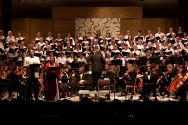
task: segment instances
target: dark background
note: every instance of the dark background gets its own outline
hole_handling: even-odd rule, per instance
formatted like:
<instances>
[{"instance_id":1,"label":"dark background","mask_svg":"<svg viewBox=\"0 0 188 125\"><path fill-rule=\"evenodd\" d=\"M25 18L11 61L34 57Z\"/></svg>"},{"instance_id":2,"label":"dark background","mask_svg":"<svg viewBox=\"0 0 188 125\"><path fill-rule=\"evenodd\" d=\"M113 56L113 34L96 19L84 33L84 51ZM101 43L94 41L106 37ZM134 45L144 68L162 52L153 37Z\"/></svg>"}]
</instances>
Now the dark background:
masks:
<instances>
[{"instance_id":1,"label":"dark background","mask_svg":"<svg viewBox=\"0 0 188 125\"><path fill-rule=\"evenodd\" d=\"M185 12L188 12L188 1L186 0L1 0L0 3L0 29L2 29L6 32L11 29L11 18L51 18L51 11L52 7L58 7L56 6L67 7L98 7L96 6L103 7L119 7L138 6L142 6L143 8L143 18L177 18L180 26L184 27L184 31L188 31L188 19L188 14Z\"/></svg>"},{"instance_id":2,"label":"dark background","mask_svg":"<svg viewBox=\"0 0 188 125\"><path fill-rule=\"evenodd\" d=\"M80 7L93 7L97 6L104 7L118 7L137 6L142 6L143 8L143 18L152 17L152 18L157 17L165 18L166 17L173 17L173 18L178 16L178 0L12 0L13 2L13 17L29 17L29 18L33 17L38 18L36 17L42 18L42 17L46 18L50 18L51 16L51 8L54 7L60 6L67 7L71 6Z\"/></svg>"}]
</instances>

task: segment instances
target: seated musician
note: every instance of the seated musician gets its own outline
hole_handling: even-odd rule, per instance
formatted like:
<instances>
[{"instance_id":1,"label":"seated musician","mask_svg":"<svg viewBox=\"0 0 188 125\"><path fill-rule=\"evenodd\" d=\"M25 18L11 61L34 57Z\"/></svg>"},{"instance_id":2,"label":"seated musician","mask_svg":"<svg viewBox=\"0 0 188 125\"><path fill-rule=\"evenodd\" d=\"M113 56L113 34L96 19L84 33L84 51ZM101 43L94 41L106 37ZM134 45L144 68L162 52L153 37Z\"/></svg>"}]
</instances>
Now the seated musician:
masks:
<instances>
[{"instance_id":1,"label":"seated musician","mask_svg":"<svg viewBox=\"0 0 188 125\"><path fill-rule=\"evenodd\" d=\"M187 81L188 77L188 73L186 72L188 72L188 68L186 66L185 69L187 70L181 69L184 67L180 66L176 68L179 70L177 71L180 71L182 75L180 76L182 76L182 80L183 84L179 87L178 92L178 96L180 96L180 101L186 101L186 98L188 90L188 79Z\"/></svg>"},{"instance_id":2,"label":"seated musician","mask_svg":"<svg viewBox=\"0 0 188 125\"><path fill-rule=\"evenodd\" d=\"M115 71L112 70L114 70L113 67L110 67L109 64L105 64L104 69L102 73L104 79L107 78L109 79L111 84L114 84L115 82L116 76Z\"/></svg>"},{"instance_id":3,"label":"seated musician","mask_svg":"<svg viewBox=\"0 0 188 125\"><path fill-rule=\"evenodd\" d=\"M164 74L163 72L163 78L162 79L163 81L161 85L161 92L160 92L163 96L167 95L169 98L170 94L167 89L168 87L174 79L174 78L176 75L177 74L175 70L174 69L173 65L172 64L168 64L167 66L167 70ZM162 94L163 93L165 94Z\"/></svg>"},{"instance_id":4,"label":"seated musician","mask_svg":"<svg viewBox=\"0 0 188 125\"><path fill-rule=\"evenodd\" d=\"M88 81L88 74L84 71L84 67L82 66L80 66L78 70L78 73L75 74L77 84L76 82L74 86L75 88L76 86L78 91L79 87L83 87L82 88L84 87L86 89L88 83L87 79Z\"/></svg>"},{"instance_id":5,"label":"seated musician","mask_svg":"<svg viewBox=\"0 0 188 125\"><path fill-rule=\"evenodd\" d=\"M55 62L55 58L52 56L49 61L45 66L46 74L47 72L46 76L45 91L45 99L50 101L54 101L59 99L59 89L58 85L57 80L59 76L59 71L60 73L58 66L59 68L59 64Z\"/></svg>"},{"instance_id":6,"label":"seated musician","mask_svg":"<svg viewBox=\"0 0 188 125\"><path fill-rule=\"evenodd\" d=\"M180 86L175 93L176 97L175 95L175 99L179 99L179 95L181 100L186 100L186 94L187 80L185 80L184 82L183 80L183 85ZM177 65L176 67L177 71L177 75L179 75L182 80L185 75L186 77L186 73L187 71L185 69L184 70L182 65Z\"/></svg>"},{"instance_id":7,"label":"seated musician","mask_svg":"<svg viewBox=\"0 0 188 125\"><path fill-rule=\"evenodd\" d=\"M85 74L84 69L83 65L82 67L81 65L78 70L78 73L76 77L77 77L77 82L78 80L81 85L83 83L84 85L84 81L82 80L87 80L87 74Z\"/></svg>"},{"instance_id":8,"label":"seated musician","mask_svg":"<svg viewBox=\"0 0 188 125\"><path fill-rule=\"evenodd\" d=\"M128 63L127 66L127 71L125 71L124 75L119 78L121 82L122 79L125 85L125 87L128 85L134 85L135 84L136 72L135 72L132 64L130 63Z\"/></svg>"},{"instance_id":9,"label":"seated musician","mask_svg":"<svg viewBox=\"0 0 188 125\"><path fill-rule=\"evenodd\" d=\"M10 84L11 78L10 80L11 71L8 65L4 65L4 66L0 75L0 99L4 97L5 91L5 90L8 86L9 96L9 97L13 96L11 95L12 93L10 88L11 88Z\"/></svg>"},{"instance_id":10,"label":"seated musician","mask_svg":"<svg viewBox=\"0 0 188 125\"><path fill-rule=\"evenodd\" d=\"M127 70L124 75L124 81L126 85L133 85L136 77L136 71L135 73L134 68L132 64L127 64Z\"/></svg>"},{"instance_id":11,"label":"seated musician","mask_svg":"<svg viewBox=\"0 0 188 125\"><path fill-rule=\"evenodd\" d=\"M61 98L65 98L66 95L68 95L68 91L69 85L68 86L70 77L69 67L68 66L64 66L66 67L62 68L60 75L60 79L62 84L62 87L60 91L61 91L61 95L60 96Z\"/></svg>"}]
</instances>

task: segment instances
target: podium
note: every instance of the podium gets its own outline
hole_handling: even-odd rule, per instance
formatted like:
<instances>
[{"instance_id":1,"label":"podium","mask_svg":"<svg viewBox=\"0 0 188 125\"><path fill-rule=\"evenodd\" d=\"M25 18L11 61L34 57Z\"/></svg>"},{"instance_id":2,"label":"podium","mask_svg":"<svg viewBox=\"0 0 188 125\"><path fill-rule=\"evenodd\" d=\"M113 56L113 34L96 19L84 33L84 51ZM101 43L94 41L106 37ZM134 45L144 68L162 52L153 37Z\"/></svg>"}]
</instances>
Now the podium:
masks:
<instances>
[{"instance_id":1,"label":"podium","mask_svg":"<svg viewBox=\"0 0 188 125\"><path fill-rule=\"evenodd\" d=\"M42 64L30 64L29 67L29 74L31 78L39 78L40 74L39 76L40 72L39 74L40 66Z\"/></svg>"},{"instance_id":2,"label":"podium","mask_svg":"<svg viewBox=\"0 0 188 125\"><path fill-rule=\"evenodd\" d=\"M48 67L47 74L47 79L52 79L57 78L58 74L60 71L60 67Z\"/></svg>"}]
</instances>

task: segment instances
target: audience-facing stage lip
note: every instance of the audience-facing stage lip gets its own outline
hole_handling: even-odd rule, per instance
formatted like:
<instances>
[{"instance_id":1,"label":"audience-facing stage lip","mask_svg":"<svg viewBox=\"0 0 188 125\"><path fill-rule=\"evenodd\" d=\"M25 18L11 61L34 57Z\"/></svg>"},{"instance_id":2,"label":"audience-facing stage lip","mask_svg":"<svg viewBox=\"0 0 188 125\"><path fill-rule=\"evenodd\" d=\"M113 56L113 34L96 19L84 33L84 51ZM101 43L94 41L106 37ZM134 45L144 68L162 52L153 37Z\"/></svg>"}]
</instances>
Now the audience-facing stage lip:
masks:
<instances>
[{"instance_id":1,"label":"audience-facing stage lip","mask_svg":"<svg viewBox=\"0 0 188 125\"><path fill-rule=\"evenodd\" d=\"M45 98L40 98L39 101L42 102L59 102L65 100L67 100L73 102L80 102L84 97L87 98L93 102L98 102L102 99L106 101L104 102L113 102L115 100L119 100L120 102L129 101L133 101L144 102L144 99L142 98L140 98L140 94L134 94L136 95L128 94L127 96L123 95L120 95L120 93L111 93L110 95L110 99L106 99L108 98L104 95L106 94L100 94L100 96L97 95L95 98L95 94L99 94L96 92L98 91L90 91L88 90L87 92L85 91L79 95L67 96L64 98L59 99L61 100L53 101L48 101L43 99ZM177 102L181 101L180 99L176 99L175 96L176 95L164 96L159 96L158 94L157 99L157 100L152 96L151 95L148 99L148 101L168 102L170 101L173 102ZM27 101L31 102L36 100L34 98L29 100L23 99L19 99L16 94L11 98L8 97L8 93L7 92L1 100L4 101L10 101L15 100L27 102ZM183 101L187 101L188 99L187 99Z\"/></svg>"},{"instance_id":2,"label":"audience-facing stage lip","mask_svg":"<svg viewBox=\"0 0 188 125\"><path fill-rule=\"evenodd\" d=\"M63 123L75 124L78 123L82 124L86 123L91 122L95 124L99 123L108 124L118 124L122 123L129 124L151 124L155 123L159 124L162 122L167 122L172 125L174 121L171 119L176 119L181 123L186 122L184 118L187 116L183 114L188 112L187 106L188 104L187 102L176 102L172 101L162 102L148 101L141 102L136 100L134 101L126 100L128 101L121 101L116 99L108 103L105 99L101 99L99 102L95 102L90 99L84 96L79 102L73 102L66 99L54 102L40 101L30 101L20 100L14 99L11 101L6 100L0 101L0 109L1 113L0 116L2 120L9 119L14 120L16 123L21 121L36 120L45 122L48 121L53 121L53 123L57 123L61 121Z\"/></svg>"}]
</instances>

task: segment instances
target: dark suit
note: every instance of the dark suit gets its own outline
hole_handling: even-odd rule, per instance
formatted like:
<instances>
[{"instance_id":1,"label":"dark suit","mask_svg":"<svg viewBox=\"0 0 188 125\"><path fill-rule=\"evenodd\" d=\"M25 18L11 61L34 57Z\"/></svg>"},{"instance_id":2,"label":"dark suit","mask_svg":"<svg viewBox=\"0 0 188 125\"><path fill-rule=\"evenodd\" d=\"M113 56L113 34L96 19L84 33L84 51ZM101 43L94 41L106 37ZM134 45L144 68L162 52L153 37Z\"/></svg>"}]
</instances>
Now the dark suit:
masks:
<instances>
[{"instance_id":1,"label":"dark suit","mask_svg":"<svg viewBox=\"0 0 188 125\"><path fill-rule=\"evenodd\" d=\"M157 72L153 72L146 74L147 73L144 74L143 79L143 85L144 83L141 95L143 97L146 99L148 99L151 92L153 92L153 96L156 98L156 85L158 78L158 73ZM149 77L150 74L150 79Z\"/></svg>"},{"instance_id":2,"label":"dark suit","mask_svg":"<svg viewBox=\"0 0 188 125\"><path fill-rule=\"evenodd\" d=\"M83 90L83 88L87 89L86 88L88 84L87 83L80 86L80 82L79 84L80 80L88 80L88 75L84 73L76 73L75 78L76 76L76 83L74 85L75 89L78 90L79 90L81 86Z\"/></svg>"},{"instance_id":3,"label":"dark suit","mask_svg":"<svg viewBox=\"0 0 188 125\"><path fill-rule=\"evenodd\" d=\"M64 98L67 93L68 95L68 88L69 74L67 73L63 73L63 75L61 79L62 84L62 88L61 92L62 90L62 95L60 95L62 99L63 98Z\"/></svg>"},{"instance_id":4,"label":"dark suit","mask_svg":"<svg viewBox=\"0 0 188 125\"><path fill-rule=\"evenodd\" d=\"M104 63L105 65L105 60L102 55L103 54L98 53L100 52L95 52L97 53L91 55L90 57L92 68L92 74L94 82L93 86L92 87L93 90L96 86L97 82L97 81L101 76L103 69Z\"/></svg>"}]
</instances>

